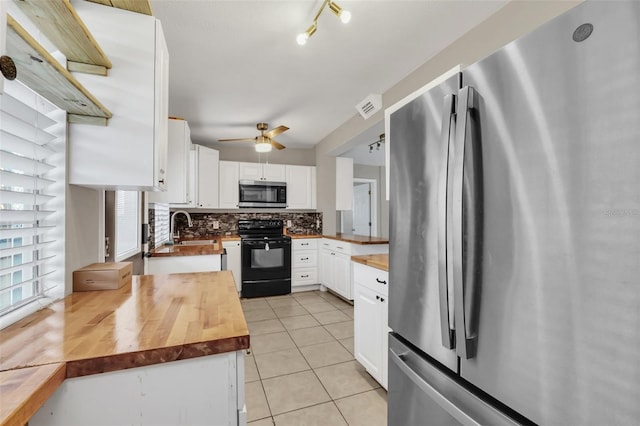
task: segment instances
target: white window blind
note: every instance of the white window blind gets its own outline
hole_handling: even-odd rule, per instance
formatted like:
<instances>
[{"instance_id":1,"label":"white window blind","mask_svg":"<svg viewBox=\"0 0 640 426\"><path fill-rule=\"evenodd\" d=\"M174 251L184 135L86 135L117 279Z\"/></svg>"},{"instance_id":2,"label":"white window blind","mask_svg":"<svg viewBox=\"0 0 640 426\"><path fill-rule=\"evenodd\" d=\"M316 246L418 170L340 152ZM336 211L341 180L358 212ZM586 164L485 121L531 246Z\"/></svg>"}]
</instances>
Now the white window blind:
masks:
<instances>
[{"instance_id":1,"label":"white window blind","mask_svg":"<svg viewBox=\"0 0 640 426\"><path fill-rule=\"evenodd\" d=\"M169 204L163 203L155 203L154 206L154 247L158 247L162 245L169 240L170 226L170 215Z\"/></svg>"},{"instance_id":2,"label":"white window blind","mask_svg":"<svg viewBox=\"0 0 640 426\"><path fill-rule=\"evenodd\" d=\"M51 104L17 81L4 81L4 93L0 95L0 317L45 296L59 297L64 294L64 178L66 129L66 113Z\"/></svg>"},{"instance_id":3,"label":"white window blind","mask_svg":"<svg viewBox=\"0 0 640 426\"><path fill-rule=\"evenodd\" d=\"M115 247L115 261L121 261L141 252L140 231L140 209L139 192L135 191L116 191L115 197L116 199L115 232L116 236Z\"/></svg>"}]
</instances>

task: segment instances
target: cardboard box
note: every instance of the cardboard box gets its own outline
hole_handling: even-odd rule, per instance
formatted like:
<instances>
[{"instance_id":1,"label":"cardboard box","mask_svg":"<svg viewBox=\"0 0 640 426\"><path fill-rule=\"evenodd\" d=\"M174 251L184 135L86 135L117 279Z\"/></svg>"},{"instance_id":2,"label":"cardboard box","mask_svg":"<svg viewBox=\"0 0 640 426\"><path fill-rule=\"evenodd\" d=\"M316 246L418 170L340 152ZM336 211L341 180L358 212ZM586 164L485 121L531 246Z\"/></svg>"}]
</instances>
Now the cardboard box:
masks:
<instances>
[{"instance_id":1,"label":"cardboard box","mask_svg":"<svg viewBox=\"0 0 640 426\"><path fill-rule=\"evenodd\" d=\"M73 272L73 291L77 292L81 291L110 290L117 289L132 281L132 262L111 262L109 263L95 263L84 267Z\"/></svg>"}]
</instances>

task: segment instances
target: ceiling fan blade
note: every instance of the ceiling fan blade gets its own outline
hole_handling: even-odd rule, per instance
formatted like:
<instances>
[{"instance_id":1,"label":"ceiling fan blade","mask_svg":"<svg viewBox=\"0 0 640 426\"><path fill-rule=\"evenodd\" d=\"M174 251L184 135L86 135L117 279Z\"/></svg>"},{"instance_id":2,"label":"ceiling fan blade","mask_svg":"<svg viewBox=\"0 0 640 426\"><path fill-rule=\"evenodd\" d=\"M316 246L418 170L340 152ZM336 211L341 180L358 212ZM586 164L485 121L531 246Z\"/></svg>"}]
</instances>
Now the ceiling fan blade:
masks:
<instances>
[{"instance_id":1,"label":"ceiling fan blade","mask_svg":"<svg viewBox=\"0 0 640 426\"><path fill-rule=\"evenodd\" d=\"M220 139L217 141L222 142L241 141L254 141L257 139L255 138L237 138L233 139Z\"/></svg>"},{"instance_id":2,"label":"ceiling fan blade","mask_svg":"<svg viewBox=\"0 0 640 426\"><path fill-rule=\"evenodd\" d=\"M273 148L275 148L279 150L286 148L285 146L274 140L271 140L271 144Z\"/></svg>"},{"instance_id":3,"label":"ceiling fan blade","mask_svg":"<svg viewBox=\"0 0 640 426\"><path fill-rule=\"evenodd\" d=\"M272 138L290 129L287 126L281 125L265 133L265 137L266 135L268 138Z\"/></svg>"}]
</instances>

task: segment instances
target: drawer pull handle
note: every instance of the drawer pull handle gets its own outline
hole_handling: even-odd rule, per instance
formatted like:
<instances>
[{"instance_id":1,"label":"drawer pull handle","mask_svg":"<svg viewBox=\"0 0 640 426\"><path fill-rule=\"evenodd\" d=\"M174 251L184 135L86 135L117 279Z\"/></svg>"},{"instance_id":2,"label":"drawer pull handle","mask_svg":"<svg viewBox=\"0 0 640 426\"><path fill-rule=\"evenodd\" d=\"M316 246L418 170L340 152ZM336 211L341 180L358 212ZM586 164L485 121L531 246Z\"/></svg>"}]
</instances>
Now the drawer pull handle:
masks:
<instances>
[{"instance_id":1,"label":"drawer pull handle","mask_svg":"<svg viewBox=\"0 0 640 426\"><path fill-rule=\"evenodd\" d=\"M335 256L335 253L334 252L330 252L332 253L330 254Z\"/></svg>"},{"instance_id":2,"label":"drawer pull handle","mask_svg":"<svg viewBox=\"0 0 640 426\"><path fill-rule=\"evenodd\" d=\"M376 279L376 280L378 283L386 285L387 283L387 281L381 280L377 278Z\"/></svg>"},{"instance_id":3,"label":"drawer pull handle","mask_svg":"<svg viewBox=\"0 0 640 426\"><path fill-rule=\"evenodd\" d=\"M376 295L376 299L379 300L380 300L380 296Z\"/></svg>"},{"instance_id":4,"label":"drawer pull handle","mask_svg":"<svg viewBox=\"0 0 640 426\"><path fill-rule=\"evenodd\" d=\"M382 302L386 301L385 300L385 299L381 297L380 300Z\"/></svg>"},{"instance_id":5,"label":"drawer pull handle","mask_svg":"<svg viewBox=\"0 0 640 426\"><path fill-rule=\"evenodd\" d=\"M308 273L307 275L301 275L301 278L308 278L309 277Z\"/></svg>"},{"instance_id":6,"label":"drawer pull handle","mask_svg":"<svg viewBox=\"0 0 640 426\"><path fill-rule=\"evenodd\" d=\"M301 258L301 260L309 260L309 258L307 257L303 257L305 258Z\"/></svg>"},{"instance_id":7,"label":"drawer pull handle","mask_svg":"<svg viewBox=\"0 0 640 426\"><path fill-rule=\"evenodd\" d=\"M301 243L302 246L307 246L310 244L308 243Z\"/></svg>"},{"instance_id":8,"label":"drawer pull handle","mask_svg":"<svg viewBox=\"0 0 640 426\"><path fill-rule=\"evenodd\" d=\"M344 250L344 248L340 246L336 246L337 249Z\"/></svg>"}]
</instances>

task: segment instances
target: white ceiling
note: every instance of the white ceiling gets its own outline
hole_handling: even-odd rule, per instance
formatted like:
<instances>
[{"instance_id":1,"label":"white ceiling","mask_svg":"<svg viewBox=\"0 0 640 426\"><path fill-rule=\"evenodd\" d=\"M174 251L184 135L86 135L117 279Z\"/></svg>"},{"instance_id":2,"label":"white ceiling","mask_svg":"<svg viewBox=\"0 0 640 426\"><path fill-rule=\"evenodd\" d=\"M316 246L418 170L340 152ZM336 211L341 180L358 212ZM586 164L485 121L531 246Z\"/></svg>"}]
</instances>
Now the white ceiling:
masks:
<instances>
[{"instance_id":1,"label":"white ceiling","mask_svg":"<svg viewBox=\"0 0 640 426\"><path fill-rule=\"evenodd\" d=\"M318 29L305 46L298 46L294 38L308 27L323 0L234 0L151 0L154 15L161 20L170 55L170 85L169 114L188 119L193 141L206 145L223 138L255 137L258 133L254 125L261 121L269 123L270 128L283 124L291 128L276 139L290 148L311 148L332 131L356 114L355 105L372 93L383 93L435 54L504 5L507 0L409 0L338 0L338 4L352 13L352 21L345 25L326 8L318 20Z\"/></svg>"}]
</instances>

